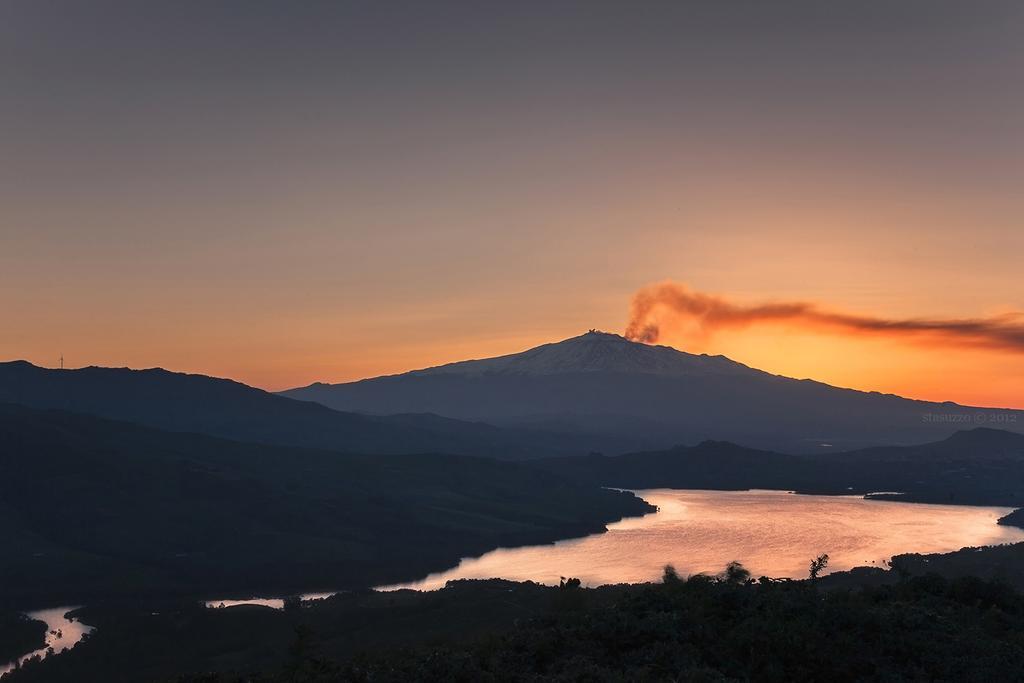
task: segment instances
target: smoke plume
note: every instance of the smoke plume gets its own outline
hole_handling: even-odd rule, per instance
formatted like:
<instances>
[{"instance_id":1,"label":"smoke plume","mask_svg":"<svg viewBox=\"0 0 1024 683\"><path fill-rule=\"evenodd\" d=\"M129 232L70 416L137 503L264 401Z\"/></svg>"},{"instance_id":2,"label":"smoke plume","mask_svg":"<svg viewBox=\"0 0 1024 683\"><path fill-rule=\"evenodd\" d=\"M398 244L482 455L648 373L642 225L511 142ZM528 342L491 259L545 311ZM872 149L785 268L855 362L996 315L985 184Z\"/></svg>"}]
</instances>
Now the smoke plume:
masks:
<instances>
[{"instance_id":1,"label":"smoke plume","mask_svg":"<svg viewBox=\"0 0 1024 683\"><path fill-rule=\"evenodd\" d=\"M739 304L721 297L695 291L682 284L667 282L646 286L635 294L631 303L630 318L625 334L628 339L655 344L667 329L684 330L691 334L709 335L720 330L741 328L758 324L774 324L815 331L906 338L910 340L931 340L952 345L1024 352L1024 314L1014 313L984 318L960 319L892 319L854 314L828 309L809 302L770 302L754 305Z\"/></svg>"}]
</instances>

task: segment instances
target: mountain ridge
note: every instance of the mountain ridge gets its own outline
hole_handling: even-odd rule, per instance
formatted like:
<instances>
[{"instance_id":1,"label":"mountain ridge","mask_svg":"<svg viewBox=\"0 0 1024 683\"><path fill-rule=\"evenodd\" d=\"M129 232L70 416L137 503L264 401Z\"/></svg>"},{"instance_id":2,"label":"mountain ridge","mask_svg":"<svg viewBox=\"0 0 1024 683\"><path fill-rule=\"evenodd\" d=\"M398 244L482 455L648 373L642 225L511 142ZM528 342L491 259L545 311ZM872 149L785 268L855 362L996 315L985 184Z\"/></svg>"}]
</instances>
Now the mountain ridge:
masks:
<instances>
[{"instance_id":1,"label":"mountain ridge","mask_svg":"<svg viewBox=\"0 0 1024 683\"><path fill-rule=\"evenodd\" d=\"M918 400L890 394L835 387L816 380L791 378L755 369L722 356L695 355L669 347L634 342L617 335L592 330L584 335L493 358L462 361L403 373L336 384L317 383L281 392L285 396L320 402L333 408L375 414L426 412L461 419L473 419L499 425L563 424L566 431L589 430L616 436L644 436L661 446L712 439L733 440L748 446L795 452L920 443L946 436L964 424L953 419L972 412L969 424L993 424L1012 430L1024 430L1024 411Z\"/></svg>"},{"instance_id":2,"label":"mountain ridge","mask_svg":"<svg viewBox=\"0 0 1024 683\"><path fill-rule=\"evenodd\" d=\"M876 447L826 455L796 455L741 446L728 441L707 440L695 445L617 455L542 459L534 465L558 475L594 485L634 490L653 488L738 490L759 489L789 490L801 493L855 495L912 502L993 505L1017 508L1024 505L1024 434L987 428L963 429L939 441L905 446Z\"/></svg>"},{"instance_id":3,"label":"mountain ridge","mask_svg":"<svg viewBox=\"0 0 1024 683\"><path fill-rule=\"evenodd\" d=\"M567 435L536 430L501 427L437 415L368 415L336 410L318 403L281 396L233 380L153 368L142 370L97 367L61 370L41 368L25 361L0 362L0 400L41 409L58 409L117 420L125 420L160 429L204 434L243 441L336 450L354 453L394 453L443 452L514 459L571 453L584 453L607 442L582 435ZM624 451L635 446L636 441L621 441Z\"/></svg>"},{"instance_id":4,"label":"mountain ridge","mask_svg":"<svg viewBox=\"0 0 1024 683\"><path fill-rule=\"evenodd\" d=\"M340 386L408 376L425 376L451 374L486 374L480 371L465 373L459 373L454 370L474 367L485 368L485 364L522 357L563 345L594 337L610 338L633 347L662 350L693 360L719 362L738 371L795 382L804 382L823 386L838 390L877 396L898 398L904 400L976 410L1018 411L1023 409L994 406L976 406L958 403L954 401L933 401L905 396L901 394L835 385L809 377L794 377L762 370L733 359L722 354L692 353L666 345L632 341L620 335L593 329L585 333L556 342L545 343L526 350L493 357L449 362L417 369L341 382L316 381L306 385L274 392L280 395L288 395L308 388ZM597 369L583 369L562 365L559 373L601 371ZM516 373L506 370L491 374L550 374L543 372L528 372Z\"/></svg>"}]
</instances>

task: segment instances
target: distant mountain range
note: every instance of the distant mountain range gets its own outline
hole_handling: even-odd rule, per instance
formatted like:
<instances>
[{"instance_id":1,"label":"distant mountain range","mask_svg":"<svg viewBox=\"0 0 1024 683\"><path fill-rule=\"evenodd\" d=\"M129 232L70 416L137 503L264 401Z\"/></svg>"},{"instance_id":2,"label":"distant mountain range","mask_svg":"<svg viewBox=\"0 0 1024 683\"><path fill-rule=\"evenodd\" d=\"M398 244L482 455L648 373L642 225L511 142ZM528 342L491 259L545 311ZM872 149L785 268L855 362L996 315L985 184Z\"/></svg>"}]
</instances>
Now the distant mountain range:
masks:
<instances>
[{"instance_id":1,"label":"distant mountain range","mask_svg":"<svg viewBox=\"0 0 1024 683\"><path fill-rule=\"evenodd\" d=\"M754 447L801 453L918 443L940 439L968 426L989 426L1024 432L1024 411L980 408L907 399L898 396L839 388L811 380L799 380L766 373L721 356L693 355L668 347L632 342L618 335L592 331L577 337L497 358L465 361L401 374L333 385L319 383L282 392L283 396L320 403L335 409L371 414L428 413L510 427L593 434L662 446L708 440L727 440Z\"/></svg>"},{"instance_id":2,"label":"distant mountain range","mask_svg":"<svg viewBox=\"0 0 1024 683\"><path fill-rule=\"evenodd\" d=\"M584 453L610 446L615 452L634 449L646 443L641 439L620 438L610 444L608 437L525 428L503 428L427 414L377 416L341 412L316 403L279 396L234 381L157 369L139 370L93 367L74 370L44 369L23 361L0 363L0 401L47 409L58 409L129 421L171 431L200 433L244 441L329 449L352 453L410 453L437 452L486 456L513 459Z\"/></svg>"},{"instance_id":3,"label":"distant mountain range","mask_svg":"<svg viewBox=\"0 0 1024 683\"><path fill-rule=\"evenodd\" d=\"M631 342L617 335L594 332L508 356L461 362L402 374L334 385L318 384L274 394L230 380L157 369L139 370L92 367L76 370L44 369L23 361L0 363L0 400L37 408L68 410L172 431L200 433L243 441L361 453L390 454L436 452L518 459L654 450L711 440L788 453L821 453L937 441L972 425L1024 432L1024 411L976 408L838 388L818 382L771 375L720 356L687 354L672 348Z\"/></svg>"},{"instance_id":4,"label":"distant mountain range","mask_svg":"<svg viewBox=\"0 0 1024 683\"><path fill-rule=\"evenodd\" d=\"M721 441L707 441L695 446L620 455L545 459L532 464L579 483L629 489L666 488L691 489L770 489L793 490L805 493L856 494L918 502L972 504L1017 507L1024 505L1024 435L998 430L980 428L958 432L942 441L913 446L880 447L827 455L795 455L752 449ZM1021 523L1019 514L1007 521Z\"/></svg>"}]
</instances>

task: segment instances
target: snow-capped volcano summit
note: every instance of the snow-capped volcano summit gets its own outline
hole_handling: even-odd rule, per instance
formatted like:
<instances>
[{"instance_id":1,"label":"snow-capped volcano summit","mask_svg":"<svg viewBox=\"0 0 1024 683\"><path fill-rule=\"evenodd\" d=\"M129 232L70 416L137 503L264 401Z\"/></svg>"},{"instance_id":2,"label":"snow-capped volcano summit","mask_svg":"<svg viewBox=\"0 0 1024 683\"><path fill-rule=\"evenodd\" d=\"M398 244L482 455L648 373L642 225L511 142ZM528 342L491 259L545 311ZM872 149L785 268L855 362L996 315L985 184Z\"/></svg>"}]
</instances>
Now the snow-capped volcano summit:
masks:
<instances>
[{"instance_id":1,"label":"snow-capped volcano summit","mask_svg":"<svg viewBox=\"0 0 1024 683\"><path fill-rule=\"evenodd\" d=\"M524 426L589 435L600 434L629 439L639 447L660 447L709 439L728 440L745 445L796 452L837 450L874 445L919 443L948 437L958 426L946 416L970 412L1002 425L1024 424L1024 411L984 410L832 387L824 383L776 376L720 356L694 355L669 347L632 342L620 336L592 330L579 336L501 357L458 362L396 375L334 385L319 383L285 392L291 398L322 403L334 409L384 415L400 413L433 413L447 417L488 422L501 426Z\"/></svg>"},{"instance_id":2,"label":"snow-capped volcano summit","mask_svg":"<svg viewBox=\"0 0 1024 683\"><path fill-rule=\"evenodd\" d=\"M640 373L670 376L721 374L739 374L757 371L722 356L694 355L666 346L657 346L634 342L616 334L591 330L584 334L558 342L546 344L518 353L486 359L463 361L411 372L415 376L454 374L475 376L504 374L511 375L549 375L584 372Z\"/></svg>"}]
</instances>

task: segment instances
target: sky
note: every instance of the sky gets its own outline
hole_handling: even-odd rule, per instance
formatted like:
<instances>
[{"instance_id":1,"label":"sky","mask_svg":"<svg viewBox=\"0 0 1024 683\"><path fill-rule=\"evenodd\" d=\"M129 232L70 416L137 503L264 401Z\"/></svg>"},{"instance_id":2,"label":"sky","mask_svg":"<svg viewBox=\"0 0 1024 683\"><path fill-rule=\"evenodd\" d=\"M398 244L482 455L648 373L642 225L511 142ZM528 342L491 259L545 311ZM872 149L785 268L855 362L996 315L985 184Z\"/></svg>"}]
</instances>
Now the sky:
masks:
<instances>
[{"instance_id":1,"label":"sky","mask_svg":"<svg viewBox=\"0 0 1024 683\"><path fill-rule=\"evenodd\" d=\"M634 294L653 283L671 282L748 306L792 300L855 316L888 319L979 319L1024 310L1020 262L1024 240L1024 88L1024 4L1015 1L771 2L291 2L284 1L138 2L6 0L0 8L0 358L54 364L156 367L226 376L269 389L387 374L451 361L513 352L596 328L623 333ZM732 327L696 336L667 321L658 340L685 350L723 354L771 372L923 398L1024 408L1024 351L968 346L942 338L874 337L794 322Z\"/></svg>"}]
</instances>

